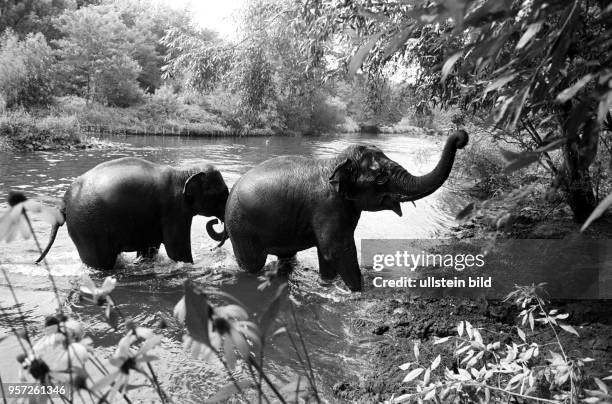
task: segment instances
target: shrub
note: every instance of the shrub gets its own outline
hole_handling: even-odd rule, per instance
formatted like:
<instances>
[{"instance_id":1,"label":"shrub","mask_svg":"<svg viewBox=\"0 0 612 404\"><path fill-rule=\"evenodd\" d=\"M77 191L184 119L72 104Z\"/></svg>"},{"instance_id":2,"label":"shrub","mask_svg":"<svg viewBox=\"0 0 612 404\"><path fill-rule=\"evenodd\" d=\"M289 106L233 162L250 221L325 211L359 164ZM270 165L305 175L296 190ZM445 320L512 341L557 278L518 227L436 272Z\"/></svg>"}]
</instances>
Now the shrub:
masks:
<instances>
[{"instance_id":1,"label":"shrub","mask_svg":"<svg viewBox=\"0 0 612 404\"><path fill-rule=\"evenodd\" d=\"M11 147L22 149L37 149L61 145L66 145L77 144L81 142L79 134L80 128L77 120L75 116L68 116L60 117L50 116L42 118L37 118L26 112L21 110L16 110L0 116L0 138L3 138L4 142Z\"/></svg>"},{"instance_id":2,"label":"shrub","mask_svg":"<svg viewBox=\"0 0 612 404\"><path fill-rule=\"evenodd\" d=\"M54 65L55 61L52 50L47 43L45 38L41 33L27 35L25 39L20 41L15 33L9 30L0 37L0 95L6 108L21 106L26 108L50 104L54 88Z\"/></svg>"}]
</instances>

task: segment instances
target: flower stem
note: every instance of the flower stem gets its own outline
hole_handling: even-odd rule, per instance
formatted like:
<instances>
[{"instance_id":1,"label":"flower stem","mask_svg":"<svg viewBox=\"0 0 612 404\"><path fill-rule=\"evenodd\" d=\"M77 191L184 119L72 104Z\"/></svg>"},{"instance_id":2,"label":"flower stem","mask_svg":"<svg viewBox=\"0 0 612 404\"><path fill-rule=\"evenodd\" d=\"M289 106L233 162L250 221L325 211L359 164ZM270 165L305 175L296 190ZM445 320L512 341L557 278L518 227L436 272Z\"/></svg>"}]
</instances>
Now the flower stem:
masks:
<instances>
[{"instance_id":1,"label":"flower stem","mask_svg":"<svg viewBox=\"0 0 612 404\"><path fill-rule=\"evenodd\" d=\"M43 261L44 266L47 271L49 279L52 285L53 291L57 300L58 304L59 313L63 315L62 306L62 302L60 298L58 289L53 276L51 273L51 270L45 258ZM35 233L30 219L25 209L23 209L22 213L28 225L31 234L41 255L42 253L42 249L37 237Z\"/></svg>"},{"instance_id":2,"label":"flower stem","mask_svg":"<svg viewBox=\"0 0 612 404\"><path fill-rule=\"evenodd\" d=\"M265 374L254 359L253 358L249 356L248 361L258 372L266 383L271 389L277 397L282 403L287 404L286 401L277 389Z\"/></svg>"},{"instance_id":3,"label":"flower stem","mask_svg":"<svg viewBox=\"0 0 612 404\"><path fill-rule=\"evenodd\" d=\"M163 390L158 380L156 375L150 362L146 362L152 378L152 381L163 404L167 403L167 398L166 394Z\"/></svg>"}]
</instances>

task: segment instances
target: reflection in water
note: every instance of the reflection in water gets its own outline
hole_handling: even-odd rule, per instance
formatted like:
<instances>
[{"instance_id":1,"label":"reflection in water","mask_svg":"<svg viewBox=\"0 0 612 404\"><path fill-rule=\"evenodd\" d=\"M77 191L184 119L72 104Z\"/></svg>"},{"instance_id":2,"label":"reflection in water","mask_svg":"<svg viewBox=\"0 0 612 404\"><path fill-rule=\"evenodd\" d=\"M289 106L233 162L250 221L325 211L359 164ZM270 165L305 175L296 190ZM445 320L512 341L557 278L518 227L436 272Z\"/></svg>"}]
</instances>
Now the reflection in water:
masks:
<instances>
[{"instance_id":1,"label":"reflection in water","mask_svg":"<svg viewBox=\"0 0 612 404\"><path fill-rule=\"evenodd\" d=\"M444 139L412 138L399 135L369 136L349 135L345 136L313 137L234 138L138 137L111 137L111 141L123 143L120 148L103 150L77 150L61 152L0 153L0 195L6 195L9 189L20 189L31 195L41 195L60 198L74 178L103 161L128 156L141 157L157 163L179 166L207 160L219 169L230 187L248 169L272 157L290 154L321 158L332 157L353 142L359 141L377 145L389 156L414 174L421 174L432 169L440 156ZM182 402L199 402L226 382L222 370L191 359L182 349L180 327L171 320L172 308L182 295L182 282L188 278L216 286L240 298L250 309L255 319L265 310L274 292L269 289L258 291L258 278L237 269L229 241L221 248L211 251L215 244L204 232L205 218L196 217L192 229L192 247L195 265L176 263L167 258L163 249L153 263L134 264L135 254L123 254L118 265L119 286L114 294L123 313L146 326L153 326L163 318L171 323L164 333L163 348L156 351L161 363L157 365L160 378L171 394ZM303 333L325 396L330 397L332 385L341 379L341 374L357 373L364 364L359 363L361 348L351 330L352 320L368 316L355 301L360 295L343 295L334 287L319 286L316 251L311 249L298 254L299 265L291 276L292 296ZM453 225L453 215L463 204L463 199L446 187L413 205L404 203L401 219L392 212L364 213L356 231L357 247L361 238L433 238ZM53 310L54 304L44 269L32 263L38 255L32 240L0 246L0 265L8 271L30 321L38 321ZM72 281L85 270L64 226L60 229L55 243L47 258L64 293L70 290ZM267 368L277 381L285 380L301 370L287 338L277 338L267 348ZM119 338L103 324L97 307L75 307L74 312L85 321L88 334L93 337L99 357L108 357ZM0 342L0 374L4 380L16 380L17 365L14 359L17 343L13 337ZM38 238L45 244L50 229L44 222L33 220ZM6 287L0 286L0 305L14 306ZM0 322L0 335L11 332L5 320ZM290 315L286 306L282 311L283 315ZM93 273L99 279L107 274ZM2 202L0 212L7 207Z\"/></svg>"}]
</instances>

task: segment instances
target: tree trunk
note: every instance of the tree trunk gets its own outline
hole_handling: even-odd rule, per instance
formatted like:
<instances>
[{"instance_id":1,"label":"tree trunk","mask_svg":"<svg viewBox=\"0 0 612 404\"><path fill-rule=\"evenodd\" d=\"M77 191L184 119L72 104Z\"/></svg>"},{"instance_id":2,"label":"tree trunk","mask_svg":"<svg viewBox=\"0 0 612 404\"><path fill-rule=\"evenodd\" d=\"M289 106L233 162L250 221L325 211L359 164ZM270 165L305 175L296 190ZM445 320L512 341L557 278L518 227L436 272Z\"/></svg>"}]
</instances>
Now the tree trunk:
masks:
<instances>
[{"instance_id":1,"label":"tree trunk","mask_svg":"<svg viewBox=\"0 0 612 404\"><path fill-rule=\"evenodd\" d=\"M591 176L589 170L593 158L587 159L583 151L584 147L581 143L581 138L577 137L573 139L569 139L563 151L565 180L563 189L566 201L570 207L574 216L575 222L584 222L595 208L597 204L597 199L595 194Z\"/></svg>"}]
</instances>

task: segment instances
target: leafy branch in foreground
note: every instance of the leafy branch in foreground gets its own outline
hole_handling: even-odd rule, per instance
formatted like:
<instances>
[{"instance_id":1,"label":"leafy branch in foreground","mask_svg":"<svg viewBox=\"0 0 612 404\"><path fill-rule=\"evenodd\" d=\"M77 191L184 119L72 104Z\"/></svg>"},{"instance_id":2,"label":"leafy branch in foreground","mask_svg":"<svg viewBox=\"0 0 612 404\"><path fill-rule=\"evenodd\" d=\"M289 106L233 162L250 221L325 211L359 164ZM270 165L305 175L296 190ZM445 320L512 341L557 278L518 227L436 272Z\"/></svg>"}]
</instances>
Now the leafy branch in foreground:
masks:
<instances>
[{"instance_id":1,"label":"leafy branch in foreground","mask_svg":"<svg viewBox=\"0 0 612 404\"><path fill-rule=\"evenodd\" d=\"M521 324L514 327L520 342L503 343L499 340L489 342L484 339L480 330L468 321L461 321L457 326L457 335L436 339L434 346L454 342L451 370L447 367L435 377L434 373L440 366L443 359L440 354L426 367L419 364L419 349L416 343L414 352L417 368L411 362L400 365L400 370L409 371L402 382L412 384L415 391L392 398L387 403L399 403L411 400L445 402L480 402L484 403L514 399L548 403L568 402L573 403L580 401L589 403L608 402L612 399L609 389L603 380L612 380L612 375L602 379L585 375L584 365L595 360L588 357L573 357L568 354L559 337L560 330L578 336L577 332L571 325L560 322L570 316L566 313L561 313L556 309L546 309L546 302L540 295L544 284L527 286L518 286L506 297L506 301L512 301L521 310L518 316ZM534 338L544 330L536 330L538 324L550 329L554 338L554 344L540 344ZM582 387L590 378L596 389L589 389Z\"/></svg>"},{"instance_id":2,"label":"leafy branch in foreground","mask_svg":"<svg viewBox=\"0 0 612 404\"><path fill-rule=\"evenodd\" d=\"M292 317L300 340L301 349L296 345L294 340L287 331L287 324L268 336L268 331L279 313L281 302L286 287L285 283L281 284L268 308L262 315L259 325L249 320L246 307L234 297L221 291L203 288L187 280L184 285L185 296L178 302L174 309L174 315L180 322L185 323L187 332L184 336L185 348L189 350L194 357L208 361L221 361L226 370L231 383L223 387L207 401L211 402L224 401L234 394L240 394L245 400L249 401L244 389L256 389L259 402L270 402L268 395L272 394L277 400L284 403L314 398L315 402L320 402L315 383L313 370L295 316ZM264 346L267 336L270 340L283 333L287 333L293 345L299 360L305 370L305 376L300 375L279 387L271 380L264 368ZM232 372L238 364L238 360L242 360L246 367L251 380L237 381ZM224 306L214 306L210 300L211 295L232 302Z\"/></svg>"}]
</instances>

